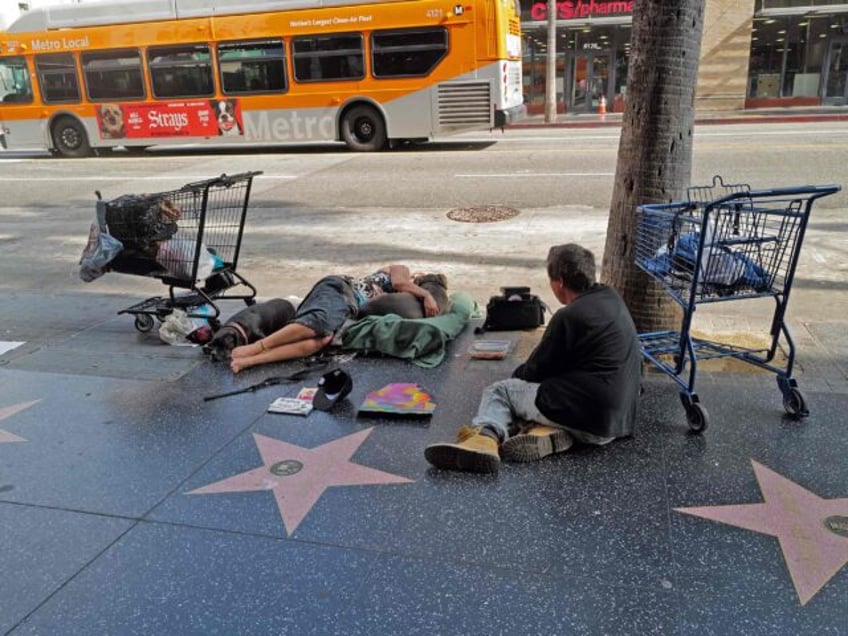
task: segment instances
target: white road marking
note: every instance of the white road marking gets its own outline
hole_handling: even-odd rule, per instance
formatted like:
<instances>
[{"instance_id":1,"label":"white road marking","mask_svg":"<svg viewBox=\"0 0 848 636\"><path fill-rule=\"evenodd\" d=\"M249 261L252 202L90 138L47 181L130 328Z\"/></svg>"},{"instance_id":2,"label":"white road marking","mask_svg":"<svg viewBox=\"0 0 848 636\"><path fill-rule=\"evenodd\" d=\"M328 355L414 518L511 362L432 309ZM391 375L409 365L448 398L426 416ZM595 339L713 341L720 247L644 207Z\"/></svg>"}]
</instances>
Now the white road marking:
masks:
<instances>
[{"instance_id":1,"label":"white road marking","mask_svg":"<svg viewBox=\"0 0 848 636\"><path fill-rule=\"evenodd\" d=\"M25 342L13 341L0 341L0 356L20 346L25 344Z\"/></svg>"},{"instance_id":2,"label":"white road marking","mask_svg":"<svg viewBox=\"0 0 848 636\"><path fill-rule=\"evenodd\" d=\"M484 173L466 174L455 174L454 178L502 178L519 177L523 178L532 177L612 177L616 174L611 172L597 173L549 173L523 172L509 173L483 174Z\"/></svg>"},{"instance_id":3,"label":"white road marking","mask_svg":"<svg viewBox=\"0 0 848 636\"><path fill-rule=\"evenodd\" d=\"M151 181L176 180L178 181L205 180L210 179L209 175L171 175L145 176L128 175L124 176L105 175L95 176L55 177L0 177L0 182L18 182L49 181L51 182L60 181L142 181L146 180ZM253 178L259 180L275 179L282 180L291 180L299 178L297 175L260 175Z\"/></svg>"}]
</instances>

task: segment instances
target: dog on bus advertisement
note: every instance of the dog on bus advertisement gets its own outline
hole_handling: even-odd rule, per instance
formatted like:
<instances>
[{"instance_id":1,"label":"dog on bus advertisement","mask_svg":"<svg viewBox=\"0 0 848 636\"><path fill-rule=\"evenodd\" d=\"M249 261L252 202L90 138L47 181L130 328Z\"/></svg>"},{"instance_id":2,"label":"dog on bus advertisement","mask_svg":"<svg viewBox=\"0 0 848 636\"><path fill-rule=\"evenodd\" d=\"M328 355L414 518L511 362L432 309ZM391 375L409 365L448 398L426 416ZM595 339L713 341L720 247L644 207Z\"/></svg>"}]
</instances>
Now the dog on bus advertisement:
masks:
<instances>
[{"instance_id":1,"label":"dog on bus advertisement","mask_svg":"<svg viewBox=\"0 0 848 636\"><path fill-rule=\"evenodd\" d=\"M219 136L240 136L244 134L244 131L240 107L237 99L221 99L219 100L211 100L210 104L216 123Z\"/></svg>"}]
</instances>

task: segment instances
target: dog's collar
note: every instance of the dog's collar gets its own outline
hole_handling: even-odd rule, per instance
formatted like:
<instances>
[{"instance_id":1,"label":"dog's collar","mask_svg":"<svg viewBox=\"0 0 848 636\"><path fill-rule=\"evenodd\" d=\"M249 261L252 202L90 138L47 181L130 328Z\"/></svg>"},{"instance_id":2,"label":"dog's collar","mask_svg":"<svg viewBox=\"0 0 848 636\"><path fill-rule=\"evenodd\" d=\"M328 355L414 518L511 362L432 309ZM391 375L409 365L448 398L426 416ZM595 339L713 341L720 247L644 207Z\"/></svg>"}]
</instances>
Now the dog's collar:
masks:
<instances>
[{"instance_id":1,"label":"dog's collar","mask_svg":"<svg viewBox=\"0 0 848 636\"><path fill-rule=\"evenodd\" d=\"M247 344L249 343L248 335L246 331L240 324L234 322L229 325L234 328L239 334L242 338L244 343Z\"/></svg>"}]
</instances>

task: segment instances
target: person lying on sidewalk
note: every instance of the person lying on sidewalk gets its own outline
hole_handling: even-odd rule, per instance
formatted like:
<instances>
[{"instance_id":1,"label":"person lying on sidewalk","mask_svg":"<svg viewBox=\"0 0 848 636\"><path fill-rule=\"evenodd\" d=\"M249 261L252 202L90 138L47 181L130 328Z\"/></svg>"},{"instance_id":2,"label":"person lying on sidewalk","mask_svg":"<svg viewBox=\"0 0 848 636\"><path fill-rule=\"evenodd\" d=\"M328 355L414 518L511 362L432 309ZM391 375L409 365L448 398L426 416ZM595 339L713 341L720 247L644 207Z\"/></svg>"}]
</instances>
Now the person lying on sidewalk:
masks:
<instances>
[{"instance_id":1,"label":"person lying on sidewalk","mask_svg":"<svg viewBox=\"0 0 848 636\"><path fill-rule=\"evenodd\" d=\"M552 317L540 341L527 360L514 371L512 378L496 382L485 389L471 426L461 427L455 443L439 443L428 446L424 454L429 463L441 469L486 473L498 472L501 460L525 462L568 450L575 442L602 445L633 433L641 380L641 357L636 329L624 302L615 290L595 281L595 259L590 251L575 243L551 247L547 259L547 271L553 293L563 306ZM528 423L524 430L519 429L519 422Z\"/></svg>"},{"instance_id":2,"label":"person lying on sidewalk","mask_svg":"<svg viewBox=\"0 0 848 636\"><path fill-rule=\"evenodd\" d=\"M334 334L349 319L353 319L370 300L387 293L398 292L409 292L422 301L425 315L429 317L437 315L441 309L431 293L417 285L406 265L392 264L362 278L353 278L336 275L324 277L316 283L301 303L292 321L270 335L254 343L233 348L230 367L234 374L253 366L313 355L325 347L333 340Z\"/></svg>"}]
</instances>

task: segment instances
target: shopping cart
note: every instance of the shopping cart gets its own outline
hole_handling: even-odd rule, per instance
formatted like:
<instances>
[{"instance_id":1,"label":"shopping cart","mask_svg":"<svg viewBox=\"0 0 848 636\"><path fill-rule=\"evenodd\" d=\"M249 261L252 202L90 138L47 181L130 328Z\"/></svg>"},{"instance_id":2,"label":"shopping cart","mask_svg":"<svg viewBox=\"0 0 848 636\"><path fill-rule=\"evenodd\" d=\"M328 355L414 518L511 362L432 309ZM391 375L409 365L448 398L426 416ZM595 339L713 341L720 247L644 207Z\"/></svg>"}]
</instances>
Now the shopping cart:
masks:
<instances>
[{"instance_id":1,"label":"shopping cart","mask_svg":"<svg viewBox=\"0 0 848 636\"><path fill-rule=\"evenodd\" d=\"M687 202L643 205L637 208L636 265L662 284L663 290L683 308L682 329L639 334L642 355L649 362L677 382L690 429L698 433L708 428L709 418L695 391L697 360L732 357L775 373L786 412L797 417L808 416L809 410L792 374L795 355L795 346L785 322L785 314L808 219L814 201L841 190L837 185L809 186L752 191L746 184L725 185L721 177L714 177L712 186L688 188ZM742 300L763 297L774 297L775 307L770 329L771 343L768 348L757 349L692 337L690 331L697 304ZM785 342L785 365L774 361L782 335Z\"/></svg>"},{"instance_id":2,"label":"shopping cart","mask_svg":"<svg viewBox=\"0 0 848 636\"><path fill-rule=\"evenodd\" d=\"M256 288L236 271L246 214L253 179L260 171L232 174L188 184L177 190L139 195L125 195L110 201L98 201L98 218L101 228L122 242L123 250L109 263L108 271L158 278L170 288L167 296L154 296L118 312L135 316L135 328L141 332L151 331L155 319L163 320L177 308L183 309L189 317L207 319L214 330L218 325L219 309L215 301L221 299L241 299L249 306L255 302ZM174 290L187 290L178 294Z\"/></svg>"}]
</instances>

